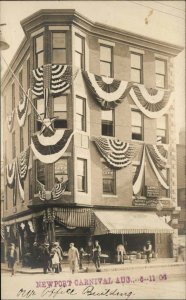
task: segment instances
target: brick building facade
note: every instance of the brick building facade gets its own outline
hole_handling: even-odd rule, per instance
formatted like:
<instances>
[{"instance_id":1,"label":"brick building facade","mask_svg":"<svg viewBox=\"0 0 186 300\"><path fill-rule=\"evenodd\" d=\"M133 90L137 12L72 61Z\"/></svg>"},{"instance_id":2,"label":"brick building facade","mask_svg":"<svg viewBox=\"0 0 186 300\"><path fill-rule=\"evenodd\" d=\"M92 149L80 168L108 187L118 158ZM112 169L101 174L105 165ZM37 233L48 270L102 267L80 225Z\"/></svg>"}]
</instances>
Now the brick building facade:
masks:
<instances>
[{"instance_id":1,"label":"brick building facade","mask_svg":"<svg viewBox=\"0 0 186 300\"><path fill-rule=\"evenodd\" d=\"M164 91L172 91L174 87L173 59L182 49L178 46L161 42L98 23L94 23L73 10L42 10L21 21L25 36L10 65L26 93L42 118L46 114L45 107L50 117L59 117L53 122L57 133L65 129L70 129L74 132L65 153L51 164L50 155L46 164L41 159L46 155L31 150L39 144L30 146L34 134L38 133L42 126L38 121L35 109L29 102L25 120L20 127L21 116L17 122L16 107L24 104L25 94L10 71L4 74L2 91L4 102L4 156L5 167L15 161L24 150L30 149L27 173L20 188L20 173L10 185L5 177L6 198L4 216L7 242L14 240L19 248L20 259L31 249L34 241L41 243L45 240L59 240L65 251L68 249L69 242L74 241L78 247L84 247L98 237L104 251L113 260L117 243L124 242L128 251L142 251L144 243L149 238L152 242L154 251L161 257L169 257L174 255L174 243L177 233L176 225L178 210L177 206L176 157L174 110L175 98L168 107L170 92L159 106L155 105L157 99L152 99L154 108L147 110L139 100L134 101L141 91L140 99L158 95L160 101ZM56 78L57 66L70 66L71 78L65 81L69 88L57 93L51 88L51 81ZM149 157L150 146L159 145L163 156L162 160L166 162L166 167L157 168ZM51 192L55 184L59 183L68 181L61 196L55 202ZM110 155L112 140L117 153L111 162ZM122 167L117 164L121 155L125 156ZM44 189L44 200L41 196L42 192L38 189L38 181ZM131 147L131 154L123 149L123 155L119 151L124 147ZM43 90L40 94L41 85L48 93L47 103ZM37 138L47 146L46 138L41 134L42 138ZM138 191L134 191L135 178L138 183ZM138 89L138 95L133 88L136 82ZM10 182L13 172L9 169ZM15 174L19 172L19 168L15 167ZM124 220L131 225L125 227ZM167 105L167 109L162 113L160 112ZM123 87L124 95L119 94ZM146 218L146 227L142 220ZM110 229L107 222L110 218ZM120 224L116 224L117 217ZM128 161L125 166L124 161Z\"/></svg>"}]
</instances>

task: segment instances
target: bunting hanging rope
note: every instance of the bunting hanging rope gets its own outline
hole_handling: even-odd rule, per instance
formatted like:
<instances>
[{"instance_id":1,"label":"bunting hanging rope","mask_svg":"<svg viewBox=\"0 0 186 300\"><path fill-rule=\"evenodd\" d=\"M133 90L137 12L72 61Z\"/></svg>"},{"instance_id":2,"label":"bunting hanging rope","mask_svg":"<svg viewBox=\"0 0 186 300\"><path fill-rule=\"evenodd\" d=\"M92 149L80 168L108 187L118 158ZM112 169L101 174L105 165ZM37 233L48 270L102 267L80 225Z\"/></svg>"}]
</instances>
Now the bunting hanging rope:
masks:
<instances>
[{"instance_id":1,"label":"bunting hanging rope","mask_svg":"<svg viewBox=\"0 0 186 300\"><path fill-rule=\"evenodd\" d=\"M82 71L85 79L91 92L96 98L96 99L99 103L103 109L107 109L107 110L115 108L119 103L121 103L128 94L131 88L132 84L132 83L124 81L120 81L113 78L107 78L109 77L95 75L86 71Z\"/></svg>"},{"instance_id":2,"label":"bunting hanging rope","mask_svg":"<svg viewBox=\"0 0 186 300\"><path fill-rule=\"evenodd\" d=\"M134 84L133 85L130 91L130 95L133 100L138 107L147 117L152 118L159 118L167 112L169 108L173 101L174 95L174 93L166 90L150 89L145 88L144 85Z\"/></svg>"},{"instance_id":3,"label":"bunting hanging rope","mask_svg":"<svg viewBox=\"0 0 186 300\"><path fill-rule=\"evenodd\" d=\"M141 158L140 163L139 167L138 165L136 171L136 172L133 179L133 191L134 195L136 195L140 193L142 187L144 175L145 167L145 147L144 145Z\"/></svg>"},{"instance_id":4,"label":"bunting hanging rope","mask_svg":"<svg viewBox=\"0 0 186 300\"><path fill-rule=\"evenodd\" d=\"M48 137L49 136L45 137L42 133L41 135L38 133L32 136L31 143L31 147L37 159L38 159L42 162L47 164L56 162L63 155L67 149L74 133L72 130L65 129L67 130L56 130L56 131L52 136Z\"/></svg>"},{"instance_id":5,"label":"bunting hanging rope","mask_svg":"<svg viewBox=\"0 0 186 300\"><path fill-rule=\"evenodd\" d=\"M58 200L64 193L67 187L68 181L68 180L63 182L57 183L55 184L52 190L52 199L54 200Z\"/></svg>"},{"instance_id":6,"label":"bunting hanging rope","mask_svg":"<svg viewBox=\"0 0 186 300\"><path fill-rule=\"evenodd\" d=\"M131 163L131 159L134 154L134 146L133 144L125 143L121 141L118 139L113 139L105 137L93 137L92 139L95 143L99 151L108 163L111 166L115 168L122 168L127 166Z\"/></svg>"},{"instance_id":7,"label":"bunting hanging rope","mask_svg":"<svg viewBox=\"0 0 186 300\"><path fill-rule=\"evenodd\" d=\"M17 161L19 176L21 180L25 180L27 174L29 162L30 148L29 146L27 149L19 154Z\"/></svg>"},{"instance_id":8,"label":"bunting hanging rope","mask_svg":"<svg viewBox=\"0 0 186 300\"><path fill-rule=\"evenodd\" d=\"M9 132L12 132L13 127L14 123L14 114L15 110L13 110L7 117L7 124Z\"/></svg>"},{"instance_id":9,"label":"bunting hanging rope","mask_svg":"<svg viewBox=\"0 0 186 300\"><path fill-rule=\"evenodd\" d=\"M18 123L20 127L24 126L25 121L26 119L28 107L28 97L25 96L25 94L21 100L20 100L18 105L16 109L16 112Z\"/></svg>"},{"instance_id":10,"label":"bunting hanging rope","mask_svg":"<svg viewBox=\"0 0 186 300\"><path fill-rule=\"evenodd\" d=\"M167 167L168 159L168 152L164 147L163 145L149 145L149 144L145 146L147 147L150 154L156 166L160 169L165 169Z\"/></svg>"},{"instance_id":11,"label":"bunting hanging rope","mask_svg":"<svg viewBox=\"0 0 186 300\"><path fill-rule=\"evenodd\" d=\"M155 164L147 147L146 148L146 153L150 164L158 180L163 187L168 190L169 189L169 185L168 187L166 180L163 175L161 171L159 170L158 169Z\"/></svg>"},{"instance_id":12,"label":"bunting hanging rope","mask_svg":"<svg viewBox=\"0 0 186 300\"><path fill-rule=\"evenodd\" d=\"M7 179L7 183L8 187L12 189L14 187L15 183L15 171L16 169L15 162L11 163L6 166Z\"/></svg>"}]
</instances>

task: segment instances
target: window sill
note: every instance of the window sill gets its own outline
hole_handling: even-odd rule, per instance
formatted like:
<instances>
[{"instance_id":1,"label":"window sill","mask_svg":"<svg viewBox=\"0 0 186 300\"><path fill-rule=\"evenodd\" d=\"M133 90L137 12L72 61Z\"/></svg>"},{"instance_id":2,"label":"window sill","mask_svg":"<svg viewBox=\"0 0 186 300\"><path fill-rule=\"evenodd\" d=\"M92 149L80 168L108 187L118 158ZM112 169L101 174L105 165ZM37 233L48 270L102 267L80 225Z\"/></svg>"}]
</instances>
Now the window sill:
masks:
<instances>
[{"instance_id":1,"label":"window sill","mask_svg":"<svg viewBox=\"0 0 186 300\"><path fill-rule=\"evenodd\" d=\"M140 140L131 139L132 141L142 144L146 143L143 141L145 140Z\"/></svg>"},{"instance_id":2,"label":"window sill","mask_svg":"<svg viewBox=\"0 0 186 300\"><path fill-rule=\"evenodd\" d=\"M114 198L118 198L118 195L108 194L102 194L102 197L109 198L109 197Z\"/></svg>"}]
</instances>

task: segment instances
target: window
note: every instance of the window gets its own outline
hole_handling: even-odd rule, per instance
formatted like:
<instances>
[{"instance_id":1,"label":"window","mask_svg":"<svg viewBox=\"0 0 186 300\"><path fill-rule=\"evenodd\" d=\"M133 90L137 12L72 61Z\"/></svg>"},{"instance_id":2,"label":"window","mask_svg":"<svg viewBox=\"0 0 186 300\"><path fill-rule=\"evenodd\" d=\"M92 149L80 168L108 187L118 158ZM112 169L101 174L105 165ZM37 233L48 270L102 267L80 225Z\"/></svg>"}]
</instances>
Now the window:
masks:
<instances>
[{"instance_id":1,"label":"window","mask_svg":"<svg viewBox=\"0 0 186 300\"><path fill-rule=\"evenodd\" d=\"M35 55L36 67L39 67L43 65L44 63L44 42L43 35L41 35L35 38Z\"/></svg>"},{"instance_id":2,"label":"window","mask_svg":"<svg viewBox=\"0 0 186 300\"><path fill-rule=\"evenodd\" d=\"M29 89L30 85L30 57L27 61L27 89Z\"/></svg>"},{"instance_id":3,"label":"window","mask_svg":"<svg viewBox=\"0 0 186 300\"><path fill-rule=\"evenodd\" d=\"M28 145L32 144L31 143L31 114L29 114L28 117Z\"/></svg>"},{"instance_id":4,"label":"window","mask_svg":"<svg viewBox=\"0 0 186 300\"><path fill-rule=\"evenodd\" d=\"M76 128L81 131L86 131L86 104L85 99L84 99L80 97L76 96Z\"/></svg>"},{"instance_id":5,"label":"window","mask_svg":"<svg viewBox=\"0 0 186 300\"><path fill-rule=\"evenodd\" d=\"M163 115L165 116L161 116L163 117L157 119L157 128L156 132L157 136L157 143L159 144L166 143L168 142L167 129L168 128L167 125L167 116Z\"/></svg>"},{"instance_id":6,"label":"window","mask_svg":"<svg viewBox=\"0 0 186 300\"><path fill-rule=\"evenodd\" d=\"M104 163L102 164L103 170L102 168L103 185L103 194L115 194L116 192L116 175L115 170L114 170L110 168Z\"/></svg>"},{"instance_id":7,"label":"window","mask_svg":"<svg viewBox=\"0 0 186 300\"><path fill-rule=\"evenodd\" d=\"M32 169L30 169L28 170L29 180L29 200L32 199L32 184L33 180L32 175Z\"/></svg>"},{"instance_id":8,"label":"window","mask_svg":"<svg viewBox=\"0 0 186 300\"><path fill-rule=\"evenodd\" d=\"M111 77L113 72L112 67L113 69L112 62L112 47L100 45L100 75L103 76Z\"/></svg>"},{"instance_id":9,"label":"window","mask_svg":"<svg viewBox=\"0 0 186 300\"><path fill-rule=\"evenodd\" d=\"M12 158L15 158L16 156L16 151L15 138L15 130L12 134Z\"/></svg>"},{"instance_id":10,"label":"window","mask_svg":"<svg viewBox=\"0 0 186 300\"><path fill-rule=\"evenodd\" d=\"M159 197L168 197L170 196L170 192L168 188L168 190L162 187L162 186L159 182ZM170 185L169 180L170 182L170 174L169 169L162 169L161 172L167 184Z\"/></svg>"},{"instance_id":11,"label":"window","mask_svg":"<svg viewBox=\"0 0 186 300\"><path fill-rule=\"evenodd\" d=\"M132 110L132 139L135 140L143 140L143 120L141 112L134 110Z\"/></svg>"},{"instance_id":12,"label":"window","mask_svg":"<svg viewBox=\"0 0 186 300\"><path fill-rule=\"evenodd\" d=\"M13 82L12 87L12 111L15 107L15 85Z\"/></svg>"},{"instance_id":13,"label":"window","mask_svg":"<svg viewBox=\"0 0 186 300\"><path fill-rule=\"evenodd\" d=\"M78 68L83 69L84 69L85 61L85 42L84 38L76 34L75 37L75 64Z\"/></svg>"},{"instance_id":14,"label":"window","mask_svg":"<svg viewBox=\"0 0 186 300\"><path fill-rule=\"evenodd\" d=\"M19 84L20 82L19 89L19 95L20 101L23 97L23 74L22 69L19 74Z\"/></svg>"},{"instance_id":15,"label":"window","mask_svg":"<svg viewBox=\"0 0 186 300\"><path fill-rule=\"evenodd\" d=\"M24 128L20 127L20 152L22 152L24 148L24 140L23 133L23 129Z\"/></svg>"},{"instance_id":16,"label":"window","mask_svg":"<svg viewBox=\"0 0 186 300\"><path fill-rule=\"evenodd\" d=\"M65 95L61 95L63 96L55 97L54 100L54 117L58 117L58 119L54 121L54 128L58 129L59 128L67 128L67 96Z\"/></svg>"},{"instance_id":17,"label":"window","mask_svg":"<svg viewBox=\"0 0 186 300\"><path fill-rule=\"evenodd\" d=\"M63 32L53 32L52 35L52 63L59 64L66 64L66 34Z\"/></svg>"},{"instance_id":18,"label":"window","mask_svg":"<svg viewBox=\"0 0 186 300\"><path fill-rule=\"evenodd\" d=\"M44 99L37 99L36 102L36 107L37 111L40 115L40 116L43 120L45 111L45 106ZM37 116L36 131L42 130L41 129L42 123L37 120L40 120L39 116Z\"/></svg>"},{"instance_id":19,"label":"window","mask_svg":"<svg viewBox=\"0 0 186 300\"><path fill-rule=\"evenodd\" d=\"M113 114L114 114L113 110L109 110L105 111L103 110L101 111L102 127L102 135L109 136L114 136L114 124L113 117L114 119Z\"/></svg>"},{"instance_id":20,"label":"window","mask_svg":"<svg viewBox=\"0 0 186 300\"><path fill-rule=\"evenodd\" d=\"M67 158L63 158L59 160L54 164L54 179L55 183L57 183L64 182L68 180L68 160ZM68 185L66 189L67 191L68 189Z\"/></svg>"},{"instance_id":21,"label":"window","mask_svg":"<svg viewBox=\"0 0 186 300\"><path fill-rule=\"evenodd\" d=\"M81 192L87 192L87 161L84 159L77 159L77 179L78 191Z\"/></svg>"},{"instance_id":22,"label":"window","mask_svg":"<svg viewBox=\"0 0 186 300\"><path fill-rule=\"evenodd\" d=\"M36 177L38 181L45 185L45 164L38 160L36 160Z\"/></svg>"},{"instance_id":23,"label":"window","mask_svg":"<svg viewBox=\"0 0 186 300\"><path fill-rule=\"evenodd\" d=\"M155 73L156 79L156 87L163 88L165 88L166 84L166 68L167 62L165 60L157 59L155 61L155 71L156 75Z\"/></svg>"},{"instance_id":24,"label":"window","mask_svg":"<svg viewBox=\"0 0 186 300\"><path fill-rule=\"evenodd\" d=\"M135 53L131 53L131 81L133 81L137 83L143 83L143 73L142 69L143 63L143 56L140 54Z\"/></svg>"}]
</instances>

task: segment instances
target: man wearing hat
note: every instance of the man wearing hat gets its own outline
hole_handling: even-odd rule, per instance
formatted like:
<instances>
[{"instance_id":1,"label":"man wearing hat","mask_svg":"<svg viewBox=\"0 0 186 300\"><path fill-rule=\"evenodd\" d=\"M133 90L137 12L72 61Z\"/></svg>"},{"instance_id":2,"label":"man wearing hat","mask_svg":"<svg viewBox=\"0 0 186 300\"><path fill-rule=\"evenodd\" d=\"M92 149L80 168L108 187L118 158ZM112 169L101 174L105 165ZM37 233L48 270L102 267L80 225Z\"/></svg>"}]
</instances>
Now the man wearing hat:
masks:
<instances>
[{"instance_id":1,"label":"man wearing hat","mask_svg":"<svg viewBox=\"0 0 186 300\"><path fill-rule=\"evenodd\" d=\"M17 259L17 252L15 248L15 244L13 243L11 243L7 253L8 266L11 268L11 276L15 275L15 263Z\"/></svg>"},{"instance_id":2,"label":"man wearing hat","mask_svg":"<svg viewBox=\"0 0 186 300\"><path fill-rule=\"evenodd\" d=\"M96 272L100 272L101 271L100 266L100 262L101 248L99 244L99 241L96 240L95 243L95 247L93 249L93 261L95 265L96 268Z\"/></svg>"},{"instance_id":3,"label":"man wearing hat","mask_svg":"<svg viewBox=\"0 0 186 300\"><path fill-rule=\"evenodd\" d=\"M42 254L43 270L44 274L47 274L48 272L49 269L50 271L50 265L49 267L50 261L50 256L49 247L49 243L45 242L43 246Z\"/></svg>"},{"instance_id":4,"label":"man wearing hat","mask_svg":"<svg viewBox=\"0 0 186 300\"><path fill-rule=\"evenodd\" d=\"M147 258L147 262L150 263L150 256L152 252L152 248L151 241L148 240L146 243L146 245L144 247L144 253L146 254Z\"/></svg>"},{"instance_id":5,"label":"man wearing hat","mask_svg":"<svg viewBox=\"0 0 186 300\"><path fill-rule=\"evenodd\" d=\"M68 257L70 265L70 268L73 274L77 269L78 267L79 258L79 254L78 250L74 245L74 243L70 243L70 247L68 253Z\"/></svg>"}]
</instances>

